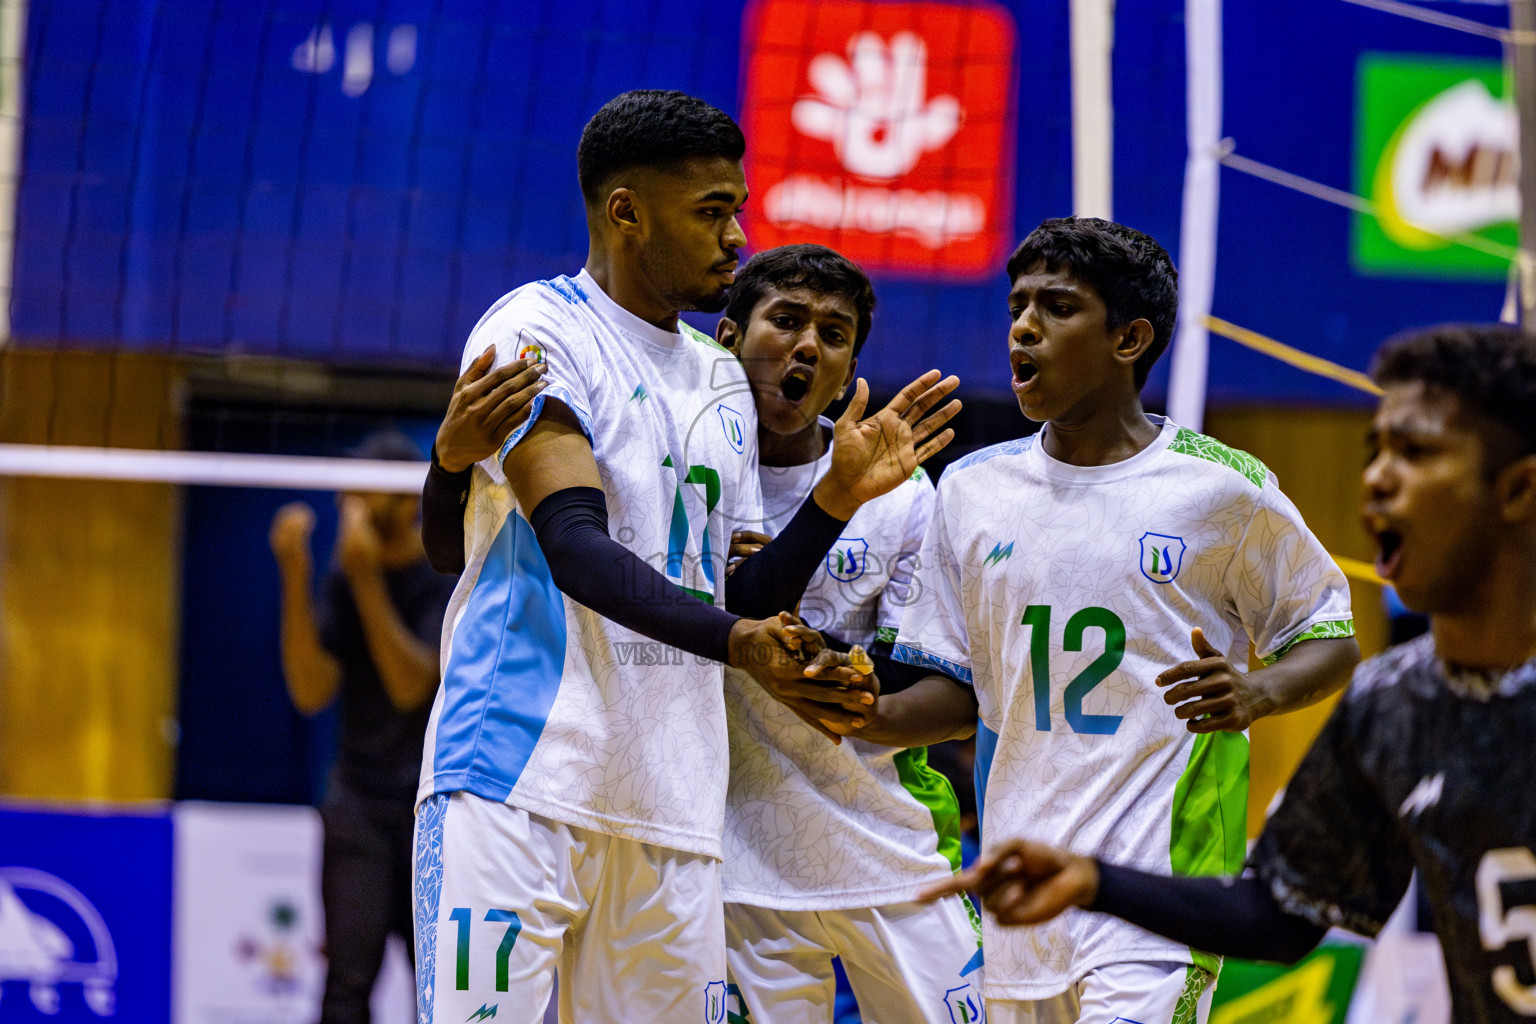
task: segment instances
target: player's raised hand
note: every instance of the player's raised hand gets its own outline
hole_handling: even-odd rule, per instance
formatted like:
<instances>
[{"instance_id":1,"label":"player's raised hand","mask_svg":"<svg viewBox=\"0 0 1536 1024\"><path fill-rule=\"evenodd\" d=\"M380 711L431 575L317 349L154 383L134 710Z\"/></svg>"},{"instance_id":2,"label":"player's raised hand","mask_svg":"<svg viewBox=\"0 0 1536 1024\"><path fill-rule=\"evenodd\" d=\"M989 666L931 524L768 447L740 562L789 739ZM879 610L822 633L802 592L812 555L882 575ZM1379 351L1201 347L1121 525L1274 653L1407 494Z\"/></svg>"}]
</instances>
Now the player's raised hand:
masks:
<instances>
[{"instance_id":1,"label":"player's raised hand","mask_svg":"<svg viewBox=\"0 0 1536 1024\"><path fill-rule=\"evenodd\" d=\"M306 502L297 501L283 505L275 515L269 531L269 542L280 569L285 572L308 581L312 571L312 558L309 544L315 521L314 511Z\"/></svg>"},{"instance_id":2,"label":"player's raised hand","mask_svg":"<svg viewBox=\"0 0 1536 1024\"><path fill-rule=\"evenodd\" d=\"M808 663L824 650L819 633L788 613L780 613L777 617L763 620L742 619L735 624L730 635L729 664L746 671L777 700L835 743L841 743L841 737L824 723L831 722L851 731L866 723L875 701L874 695L860 687L808 679L804 671Z\"/></svg>"},{"instance_id":3,"label":"player's raised hand","mask_svg":"<svg viewBox=\"0 0 1536 1024\"><path fill-rule=\"evenodd\" d=\"M922 462L952 442L955 433L944 426L963 408L958 398L935 410L935 406L958 387L958 377L942 377L939 370L931 370L909 384L885 407L867 418L868 386L864 378L857 379L854 394L834 426L833 457L829 471L813 492L820 507L837 518L849 519L860 505L892 490L910 477Z\"/></svg>"},{"instance_id":4,"label":"player's raised hand","mask_svg":"<svg viewBox=\"0 0 1536 1024\"><path fill-rule=\"evenodd\" d=\"M338 531L336 541L337 561L346 573L352 574L369 572L378 569L382 542L370 515L367 500L358 495L350 494L342 497L340 502Z\"/></svg>"},{"instance_id":5,"label":"player's raised hand","mask_svg":"<svg viewBox=\"0 0 1536 1024\"><path fill-rule=\"evenodd\" d=\"M1210 644L1199 627L1191 631L1191 643L1197 660L1182 662L1160 674L1156 679L1158 687L1170 687L1164 694L1165 703L1175 707L1175 715L1186 722L1191 733L1209 733L1219 731L1241 731L1248 728L1254 720L1270 712L1268 695Z\"/></svg>"},{"instance_id":6,"label":"player's raised hand","mask_svg":"<svg viewBox=\"0 0 1536 1024\"><path fill-rule=\"evenodd\" d=\"M525 359L514 360L492 372L496 347L490 346L474 360L456 382L444 419L437 432L434 445L438 463L446 470L457 473L496 453L509 434L526 416L532 401L547 386L541 378L546 369L546 364Z\"/></svg>"},{"instance_id":7,"label":"player's raised hand","mask_svg":"<svg viewBox=\"0 0 1536 1024\"><path fill-rule=\"evenodd\" d=\"M1090 906L1098 891L1098 868L1094 861L1045 844L1015 839L985 852L967 869L940 883L928 887L919 894L918 900L929 901L969 890L979 894L985 907L1001 925L1032 925L1048 921L1070 908Z\"/></svg>"}]
</instances>

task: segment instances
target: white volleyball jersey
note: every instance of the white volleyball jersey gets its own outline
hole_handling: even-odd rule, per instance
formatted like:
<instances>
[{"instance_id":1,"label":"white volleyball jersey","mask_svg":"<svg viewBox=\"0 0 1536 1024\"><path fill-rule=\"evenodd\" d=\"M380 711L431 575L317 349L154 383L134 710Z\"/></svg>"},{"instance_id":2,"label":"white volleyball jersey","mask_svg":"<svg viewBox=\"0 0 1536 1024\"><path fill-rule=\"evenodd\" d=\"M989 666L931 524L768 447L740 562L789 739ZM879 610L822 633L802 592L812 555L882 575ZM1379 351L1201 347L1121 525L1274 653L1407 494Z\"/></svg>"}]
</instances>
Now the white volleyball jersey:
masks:
<instances>
[{"instance_id":1,"label":"white volleyball jersey","mask_svg":"<svg viewBox=\"0 0 1536 1024\"><path fill-rule=\"evenodd\" d=\"M1247 737L1234 732L1193 736L1165 702L1154 678L1179 662L1195 659L1189 634L1195 626L1237 665L1246 667L1249 641L1269 663L1299 640L1353 635L1347 581L1260 461L1156 417L1162 428L1154 443L1127 461L1080 468L1050 458L1034 436L983 450L951 466L939 484L937 508L920 554L922 567L895 653L903 661L932 664L974 684L979 704L978 761L985 846L1022 836L1165 875L1236 873L1244 859L1247 798ZM1130 961L1181 961L1214 968L1215 960L1111 917L1074 910L1041 927L1001 928L986 919L987 993L991 998L1025 1000L1052 996L1098 965Z\"/></svg>"},{"instance_id":2,"label":"white volleyball jersey","mask_svg":"<svg viewBox=\"0 0 1536 1024\"><path fill-rule=\"evenodd\" d=\"M465 345L464 366L494 342L499 366L525 354L547 362L546 389L497 455L475 467L466 521L467 565L449 607L442 654L442 681L429 723L418 799L460 789L578 827L719 858L727 762L722 666L649 640L578 604L556 589L532 528L506 482L500 463L553 398L572 410L593 448L608 509L610 535L678 585L706 601L724 604L724 564L732 528L757 528L762 516L756 469L756 415L747 381L734 356L691 328L663 332L616 305L586 273L525 285L499 301L481 320Z\"/></svg>"},{"instance_id":3,"label":"white volleyball jersey","mask_svg":"<svg viewBox=\"0 0 1536 1024\"><path fill-rule=\"evenodd\" d=\"M726 901L780 910L827 910L869 907L910 900L922 884L946 877L959 868L959 809L948 779L926 764L926 749L899 750L849 739L836 746L767 694L748 674L729 668L725 671L731 762L726 818L723 884ZM865 644L893 638L909 596L913 570L934 500L934 487L921 469L899 488L859 508L807 588L798 610L808 624L845 642ZM831 449L816 463L792 467L760 467L760 475L769 533L781 533L831 465Z\"/></svg>"}]
</instances>

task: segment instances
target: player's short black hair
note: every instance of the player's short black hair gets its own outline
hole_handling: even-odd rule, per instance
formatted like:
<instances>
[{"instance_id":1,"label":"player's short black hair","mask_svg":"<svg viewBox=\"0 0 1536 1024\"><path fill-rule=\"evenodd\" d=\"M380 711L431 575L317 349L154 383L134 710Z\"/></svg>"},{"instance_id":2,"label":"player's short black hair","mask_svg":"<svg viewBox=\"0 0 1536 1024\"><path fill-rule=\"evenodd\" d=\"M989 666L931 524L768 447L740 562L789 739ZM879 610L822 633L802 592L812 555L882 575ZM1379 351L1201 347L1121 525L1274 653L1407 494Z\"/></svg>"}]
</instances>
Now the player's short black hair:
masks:
<instances>
[{"instance_id":1,"label":"player's short black hair","mask_svg":"<svg viewBox=\"0 0 1536 1024\"><path fill-rule=\"evenodd\" d=\"M386 428L372 432L344 454L350 457L364 459L394 461L426 461L427 457L418 444L402 431L394 428Z\"/></svg>"},{"instance_id":2,"label":"player's short black hair","mask_svg":"<svg viewBox=\"0 0 1536 1024\"><path fill-rule=\"evenodd\" d=\"M1177 315L1177 271L1167 251L1150 236L1121 224L1097 218L1066 217L1045 220L1023 240L1008 260L1007 271L1010 282L1040 263L1053 272L1067 269L1094 288L1107 306L1107 325L1112 330L1138 319L1147 319L1154 330L1152 343L1133 366L1136 387L1143 387L1152 367L1171 342Z\"/></svg>"},{"instance_id":3,"label":"player's short black hair","mask_svg":"<svg viewBox=\"0 0 1536 1024\"><path fill-rule=\"evenodd\" d=\"M834 250L818 244L791 244L756 253L739 270L730 289L724 314L744 331L753 312L770 288L783 291L805 288L821 294L840 295L850 300L856 309L857 323L853 353L856 358L871 330L875 296L871 281L855 263Z\"/></svg>"},{"instance_id":4,"label":"player's short black hair","mask_svg":"<svg viewBox=\"0 0 1536 1024\"><path fill-rule=\"evenodd\" d=\"M1492 323L1448 323L1401 333L1388 340L1376 354L1372 368L1373 379L1381 386L1419 382L1430 390L1455 396L1464 411L1496 427L1503 436L1485 445L1488 472L1495 473L1514 460L1536 452L1536 340L1509 325Z\"/></svg>"},{"instance_id":5,"label":"player's short black hair","mask_svg":"<svg viewBox=\"0 0 1536 1024\"><path fill-rule=\"evenodd\" d=\"M618 173L637 167L673 167L693 157L722 157L736 162L743 158L746 140L736 122L727 114L703 100L675 90L631 90L611 99L596 112L583 129L577 153L579 185L588 204L600 203L602 187Z\"/></svg>"}]
</instances>

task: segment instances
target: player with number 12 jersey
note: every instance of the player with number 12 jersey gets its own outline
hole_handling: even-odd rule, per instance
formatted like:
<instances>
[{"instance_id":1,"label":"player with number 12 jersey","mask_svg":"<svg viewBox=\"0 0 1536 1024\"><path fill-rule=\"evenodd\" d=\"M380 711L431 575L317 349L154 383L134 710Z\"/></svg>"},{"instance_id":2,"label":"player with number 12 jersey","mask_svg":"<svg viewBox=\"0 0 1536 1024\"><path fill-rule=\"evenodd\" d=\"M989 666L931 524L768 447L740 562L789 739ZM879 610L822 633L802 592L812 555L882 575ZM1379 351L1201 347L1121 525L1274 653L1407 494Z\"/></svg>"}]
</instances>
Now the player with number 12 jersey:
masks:
<instances>
[{"instance_id":1,"label":"player with number 12 jersey","mask_svg":"<svg viewBox=\"0 0 1536 1024\"><path fill-rule=\"evenodd\" d=\"M1242 733L1190 734L1170 712L1152 679L1187 656L1191 628L1199 627L1215 648L1245 661L1249 640L1267 662L1307 638L1351 635L1353 628L1345 579L1261 462L1164 420L1158 439L1132 459L1102 467L1076 467L1052 460L1033 437L983 450L952 466L940 480L937 509L919 557L922 587L903 620L897 657L929 663L974 684L979 707L978 776L982 781L984 840L1022 835L1157 871L1202 875L1237 870L1245 852L1248 752ZM1035 929L989 929L985 937L988 994L1005 999L1041 999L1095 966L1128 961L1184 962L1214 969L1214 963L1191 950L1111 918L1075 913Z\"/></svg>"},{"instance_id":2,"label":"player with number 12 jersey","mask_svg":"<svg viewBox=\"0 0 1536 1024\"><path fill-rule=\"evenodd\" d=\"M1226 874L1240 867L1245 850L1249 721L1304 705L1343 685L1357 658L1346 580L1259 460L1141 408L1140 391L1172 332L1177 302L1173 262L1154 239L1125 226L1086 217L1044 221L1009 259L1009 359L1021 412L1044 426L1032 437L982 450L948 468L921 552L918 597L904 615L895 657L943 672L973 688L984 847L1021 835L1150 869L1184 875ZM995 1024L1205 1019L1218 959L1117 921L1074 912L1033 929L984 926L988 1014ZM1265 667L1246 672L1250 643ZM963 710L964 688L950 686L950 702Z\"/></svg>"}]
</instances>

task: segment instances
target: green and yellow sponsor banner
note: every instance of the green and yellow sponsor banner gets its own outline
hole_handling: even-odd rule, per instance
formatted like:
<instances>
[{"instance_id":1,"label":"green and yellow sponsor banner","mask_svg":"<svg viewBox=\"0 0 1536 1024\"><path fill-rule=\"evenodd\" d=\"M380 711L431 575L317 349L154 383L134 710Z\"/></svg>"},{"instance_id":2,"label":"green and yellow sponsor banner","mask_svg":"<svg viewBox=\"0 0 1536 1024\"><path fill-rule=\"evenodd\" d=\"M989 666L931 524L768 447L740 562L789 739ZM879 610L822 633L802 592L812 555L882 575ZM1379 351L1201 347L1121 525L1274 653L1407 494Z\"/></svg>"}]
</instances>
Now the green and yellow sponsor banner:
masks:
<instances>
[{"instance_id":1,"label":"green and yellow sponsor banner","mask_svg":"<svg viewBox=\"0 0 1536 1024\"><path fill-rule=\"evenodd\" d=\"M1228 958L1222 967L1209 1018L1209 1024L1343 1024L1363 960L1364 948L1360 946L1324 944L1291 968Z\"/></svg>"},{"instance_id":2,"label":"green and yellow sponsor banner","mask_svg":"<svg viewBox=\"0 0 1536 1024\"><path fill-rule=\"evenodd\" d=\"M1353 227L1352 254L1356 268L1368 274L1399 277L1498 280L1506 276L1510 262L1498 251L1516 246L1518 211L1518 119L1501 62L1425 55L1368 53L1361 57L1357 67L1355 190L1373 203L1377 215L1356 214Z\"/></svg>"}]
</instances>

